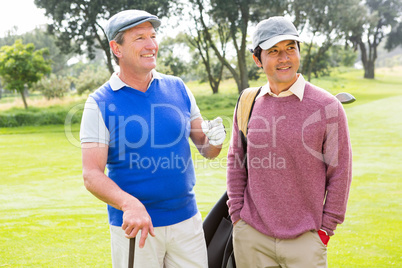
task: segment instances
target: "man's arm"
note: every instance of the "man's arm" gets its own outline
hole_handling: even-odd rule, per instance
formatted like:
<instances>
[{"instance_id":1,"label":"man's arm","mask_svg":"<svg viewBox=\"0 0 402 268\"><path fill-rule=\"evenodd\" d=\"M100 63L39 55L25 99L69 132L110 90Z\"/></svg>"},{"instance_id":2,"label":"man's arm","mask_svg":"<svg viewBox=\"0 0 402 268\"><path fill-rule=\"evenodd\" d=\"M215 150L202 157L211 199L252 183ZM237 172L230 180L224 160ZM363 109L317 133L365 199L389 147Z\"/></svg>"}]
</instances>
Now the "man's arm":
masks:
<instances>
[{"instance_id":1,"label":"man's arm","mask_svg":"<svg viewBox=\"0 0 402 268\"><path fill-rule=\"evenodd\" d=\"M122 229L125 230L125 234L127 238L132 238L136 236L139 230L142 230L140 242L140 247L143 247L149 232L154 237L154 232L151 219L144 206L138 199L124 191L115 183L110 178L106 176L104 172L106 164L108 152L108 146L100 143L82 143L82 155L83 175L85 187L95 196L101 200L118 209L123 211L123 222Z\"/></svg>"},{"instance_id":2,"label":"man's arm","mask_svg":"<svg viewBox=\"0 0 402 268\"><path fill-rule=\"evenodd\" d=\"M337 115L337 124L332 127L328 122L325 140L323 147L324 153L324 160L327 165L326 180L326 190L327 192L324 207L322 225L321 229L322 229L332 236L338 224L340 224L344 221L349 193L352 177L352 152L346 115L342 105L338 102L336 102L335 110L331 111L331 114Z\"/></svg>"},{"instance_id":3,"label":"man's arm","mask_svg":"<svg viewBox=\"0 0 402 268\"><path fill-rule=\"evenodd\" d=\"M209 140L207 136L204 133L202 129L202 125L203 119L200 117L197 118L191 121L191 130L190 137L197 148L201 155L205 157L205 158L212 159L219 155L220 151L221 151L224 138L226 134L221 134L224 135L222 142L218 145L212 145Z\"/></svg>"}]
</instances>

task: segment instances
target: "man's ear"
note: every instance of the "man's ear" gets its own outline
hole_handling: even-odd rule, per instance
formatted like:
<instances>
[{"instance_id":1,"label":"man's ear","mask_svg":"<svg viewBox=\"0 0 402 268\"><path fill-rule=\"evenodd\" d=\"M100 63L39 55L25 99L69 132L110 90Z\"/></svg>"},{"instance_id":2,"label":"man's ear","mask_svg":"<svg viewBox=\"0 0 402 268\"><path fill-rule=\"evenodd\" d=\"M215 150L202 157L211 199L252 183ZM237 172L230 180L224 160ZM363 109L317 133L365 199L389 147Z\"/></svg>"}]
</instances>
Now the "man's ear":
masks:
<instances>
[{"instance_id":1,"label":"man's ear","mask_svg":"<svg viewBox=\"0 0 402 268\"><path fill-rule=\"evenodd\" d=\"M120 47L118 43L114 40L113 40L109 42L110 47L114 55L118 58L122 57L121 56Z\"/></svg>"},{"instance_id":2,"label":"man's ear","mask_svg":"<svg viewBox=\"0 0 402 268\"><path fill-rule=\"evenodd\" d=\"M258 58L253 54L252 56L254 61L259 68L262 68L262 64Z\"/></svg>"}]
</instances>

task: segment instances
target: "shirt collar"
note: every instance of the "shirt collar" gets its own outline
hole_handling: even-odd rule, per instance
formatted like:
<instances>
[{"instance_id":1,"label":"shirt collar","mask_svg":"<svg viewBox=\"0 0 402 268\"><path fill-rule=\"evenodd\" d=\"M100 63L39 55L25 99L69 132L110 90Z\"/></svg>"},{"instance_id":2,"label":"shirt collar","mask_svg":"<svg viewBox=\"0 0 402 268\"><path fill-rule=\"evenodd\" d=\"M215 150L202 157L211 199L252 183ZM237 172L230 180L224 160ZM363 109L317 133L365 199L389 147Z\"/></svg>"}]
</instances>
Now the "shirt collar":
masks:
<instances>
[{"instance_id":1,"label":"shirt collar","mask_svg":"<svg viewBox=\"0 0 402 268\"><path fill-rule=\"evenodd\" d=\"M130 86L123 82L119 77L117 72L116 72L114 73L113 73L110 79L110 85L113 91L117 91L126 86L129 87L131 87ZM149 89L149 87L154 80L155 79L162 79L161 75L154 69L150 72L152 72L152 78L148 86Z\"/></svg>"},{"instance_id":2,"label":"shirt collar","mask_svg":"<svg viewBox=\"0 0 402 268\"><path fill-rule=\"evenodd\" d=\"M289 96L294 94L295 95L302 101L304 94L304 90L306 82L302 74L298 74L298 78L294 84L287 90L282 92L278 95L274 94L271 90L269 84L269 82L265 85L262 88L259 95L258 95L256 99L260 98L266 94L268 94L275 97L284 97Z\"/></svg>"}]
</instances>

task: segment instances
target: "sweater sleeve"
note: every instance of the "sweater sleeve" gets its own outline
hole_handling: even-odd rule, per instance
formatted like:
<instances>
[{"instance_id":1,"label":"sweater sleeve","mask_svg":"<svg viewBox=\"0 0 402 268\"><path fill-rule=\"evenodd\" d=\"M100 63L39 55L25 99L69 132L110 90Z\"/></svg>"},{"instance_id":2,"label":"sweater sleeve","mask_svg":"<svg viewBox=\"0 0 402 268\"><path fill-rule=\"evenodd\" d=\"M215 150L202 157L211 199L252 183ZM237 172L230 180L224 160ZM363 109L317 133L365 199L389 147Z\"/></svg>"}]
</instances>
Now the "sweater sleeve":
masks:
<instances>
[{"instance_id":1,"label":"sweater sleeve","mask_svg":"<svg viewBox=\"0 0 402 268\"><path fill-rule=\"evenodd\" d=\"M244 151L239 133L237 122L236 112L236 108L234 112L233 121L232 136L230 146L228 151L227 172L227 193L229 198L227 203L229 208L229 214L233 223L240 219L240 212L243 206L244 202L244 193L247 183L247 172L244 160L245 160L245 156Z\"/></svg>"},{"instance_id":2,"label":"sweater sleeve","mask_svg":"<svg viewBox=\"0 0 402 268\"><path fill-rule=\"evenodd\" d=\"M349 193L352 177L352 156L351 145L346 115L342 105L337 101L332 104L328 105L325 109L327 121L326 133L323 147L324 159L327 168L326 175L326 197L324 207L322 223L322 229L326 231L329 235L333 235L337 225L344 221Z\"/></svg>"}]
</instances>

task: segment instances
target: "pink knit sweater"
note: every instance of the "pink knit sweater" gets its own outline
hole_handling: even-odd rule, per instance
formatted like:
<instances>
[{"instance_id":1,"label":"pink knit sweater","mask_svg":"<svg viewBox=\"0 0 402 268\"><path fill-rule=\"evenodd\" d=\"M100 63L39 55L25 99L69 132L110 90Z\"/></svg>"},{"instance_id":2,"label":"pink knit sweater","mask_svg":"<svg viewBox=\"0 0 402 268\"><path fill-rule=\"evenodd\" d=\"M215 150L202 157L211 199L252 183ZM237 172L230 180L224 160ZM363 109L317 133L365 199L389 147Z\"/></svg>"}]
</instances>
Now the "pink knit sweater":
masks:
<instances>
[{"instance_id":1,"label":"pink knit sweater","mask_svg":"<svg viewBox=\"0 0 402 268\"><path fill-rule=\"evenodd\" d=\"M235 115L231 143L228 153L227 185L229 213L233 222L241 219L263 234L280 239L289 239L294 238L310 230L323 229L333 236L336 226L344 221L352 174L352 155L346 116L343 107L335 97L307 82L302 102L294 95L281 98L272 97L267 94L257 99L250 119L247 145L248 159L247 163L248 175L244 163L244 153L241 143Z\"/></svg>"}]
</instances>

